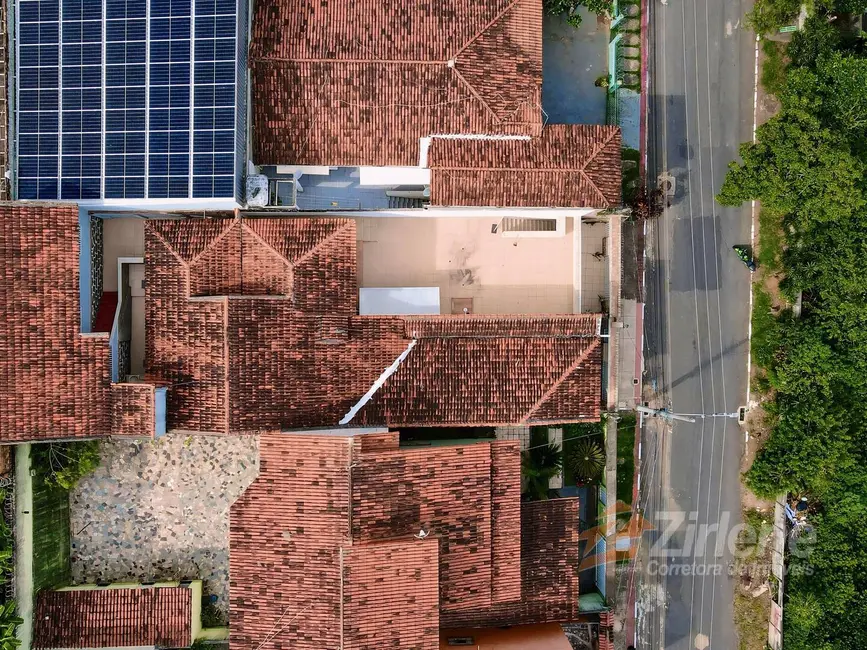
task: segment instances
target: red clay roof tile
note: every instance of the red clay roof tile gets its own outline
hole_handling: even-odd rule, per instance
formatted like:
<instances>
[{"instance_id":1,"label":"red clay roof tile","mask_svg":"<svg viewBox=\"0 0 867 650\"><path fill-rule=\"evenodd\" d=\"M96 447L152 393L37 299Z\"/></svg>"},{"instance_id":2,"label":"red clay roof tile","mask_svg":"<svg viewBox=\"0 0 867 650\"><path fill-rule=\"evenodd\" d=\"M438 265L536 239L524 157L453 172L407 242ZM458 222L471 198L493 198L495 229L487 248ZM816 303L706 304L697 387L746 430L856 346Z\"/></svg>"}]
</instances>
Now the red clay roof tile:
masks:
<instances>
[{"instance_id":1,"label":"red clay roof tile","mask_svg":"<svg viewBox=\"0 0 867 650\"><path fill-rule=\"evenodd\" d=\"M488 627L574 621L579 615L579 579L580 551L578 498L572 498L522 503L520 531L521 547L520 565L522 592L521 598L510 602L499 602L484 610L442 612L440 625L445 628L468 627Z\"/></svg>"},{"instance_id":2,"label":"red clay roof tile","mask_svg":"<svg viewBox=\"0 0 867 650\"><path fill-rule=\"evenodd\" d=\"M567 338L503 335L484 338L473 337L421 339L394 373L363 408L358 418L359 422L392 426L501 425L564 419L569 421L598 420L601 406L601 339L594 337Z\"/></svg>"},{"instance_id":3,"label":"red clay roof tile","mask_svg":"<svg viewBox=\"0 0 867 650\"><path fill-rule=\"evenodd\" d=\"M78 209L75 205L2 203L0 209L0 309L4 319L0 327L0 441L7 442L108 435L110 427L110 352L108 334L81 335L80 326Z\"/></svg>"},{"instance_id":4,"label":"red clay roof tile","mask_svg":"<svg viewBox=\"0 0 867 650\"><path fill-rule=\"evenodd\" d=\"M621 134L618 126L548 125L542 130L541 137L526 139L477 140L433 138L428 153L428 164L431 169L431 204L440 206L555 207L612 208L621 204Z\"/></svg>"},{"instance_id":5,"label":"red clay roof tile","mask_svg":"<svg viewBox=\"0 0 867 650\"><path fill-rule=\"evenodd\" d=\"M209 227L204 245L201 223L190 221L193 244L183 242L183 223L147 225L147 370L153 378L177 384L169 393L169 428L223 432L250 432L334 425L348 413L387 368L418 339L412 351L356 417L358 422L395 425L520 423L534 419L539 408L547 421L598 419L601 391L599 319L598 315L385 317L357 316L356 223L343 219L235 219L231 228ZM267 293L276 288L273 261L277 253L285 263L285 296L189 299L194 286L226 291ZM195 286L190 279L197 264L202 264ZM568 395L556 388L569 380ZM239 245L224 249L224 243L238 239Z\"/></svg>"},{"instance_id":6,"label":"red clay roof tile","mask_svg":"<svg viewBox=\"0 0 867 650\"><path fill-rule=\"evenodd\" d=\"M269 0L257 3L250 52L253 83L254 157L261 164L416 165L419 159L419 139L433 134L456 133L538 134L541 127L542 15L541 0L498 0L482 4L461 0L449 0L431 5L413 5L407 2L384 3L373 0L328 2Z\"/></svg>"},{"instance_id":7,"label":"red clay roof tile","mask_svg":"<svg viewBox=\"0 0 867 650\"><path fill-rule=\"evenodd\" d=\"M113 383L110 388L112 397L111 422L111 435L122 437L137 437L154 434L156 424L155 385L146 383Z\"/></svg>"},{"instance_id":8,"label":"red clay roof tile","mask_svg":"<svg viewBox=\"0 0 867 650\"><path fill-rule=\"evenodd\" d=\"M399 648L403 650L438 650L439 612L438 584L439 580L439 540L432 537L421 541L410 537L403 540L354 545L342 549L343 581L343 648L347 650L379 650L385 648Z\"/></svg>"},{"instance_id":9,"label":"red clay roof tile","mask_svg":"<svg viewBox=\"0 0 867 650\"><path fill-rule=\"evenodd\" d=\"M578 612L578 522L577 499L520 504L520 457L517 444L510 441L432 448L379 449L384 434L372 434L373 445L362 435L271 433L260 438L261 470L259 477L232 507L230 550L230 641L234 650L341 647L370 649L388 647L419 649L436 648L438 626L519 624L573 620Z\"/></svg>"},{"instance_id":10,"label":"red clay roof tile","mask_svg":"<svg viewBox=\"0 0 867 650\"><path fill-rule=\"evenodd\" d=\"M432 448L416 448L364 454L356 461L352 476L352 537L360 542L412 536L422 530L441 539L440 576L440 606L445 611L490 606L495 586L493 582L492 517L492 477L494 448L500 443ZM499 477L511 487L512 502L499 501L500 514L507 520L510 508L517 520L520 494L520 462L517 454L504 454L496 456L503 465ZM497 586L505 591L519 588L518 576L502 571L500 578L504 583ZM507 584L509 579L514 579L514 585Z\"/></svg>"},{"instance_id":11,"label":"red clay roof tile","mask_svg":"<svg viewBox=\"0 0 867 650\"><path fill-rule=\"evenodd\" d=\"M142 587L138 588L103 588L83 590L56 591L44 590L38 594L35 619L33 648L111 648L141 646L154 646L162 648L186 648L192 644L192 590L187 587Z\"/></svg>"},{"instance_id":12,"label":"red clay roof tile","mask_svg":"<svg viewBox=\"0 0 867 650\"><path fill-rule=\"evenodd\" d=\"M521 585L520 562L515 560L521 557L521 539L515 532L520 530L520 508L514 505L520 502L521 483L513 478L520 475L521 467L519 446L498 442L491 445L491 537L492 559L492 587L491 600L493 604L518 600L521 598Z\"/></svg>"}]
</instances>

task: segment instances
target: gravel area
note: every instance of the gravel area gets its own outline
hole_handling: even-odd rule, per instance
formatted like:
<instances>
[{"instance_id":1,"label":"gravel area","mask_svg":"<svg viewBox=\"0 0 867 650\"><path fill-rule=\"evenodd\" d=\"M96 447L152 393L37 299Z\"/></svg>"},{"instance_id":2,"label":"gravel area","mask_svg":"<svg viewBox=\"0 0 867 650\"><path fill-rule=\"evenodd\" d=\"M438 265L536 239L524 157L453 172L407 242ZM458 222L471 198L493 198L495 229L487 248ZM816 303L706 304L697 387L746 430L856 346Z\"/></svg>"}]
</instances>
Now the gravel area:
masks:
<instances>
[{"instance_id":1,"label":"gravel area","mask_svg":"<svg viewBox=\"0 0 867 650\"><path fill-rule=\"evenodd\" d=\"M213 606L225 616L228 611L228 571L229 507L258 475L259 463L258 438L254 436L190 436L170 434L158 440L110 441L103 444L101 465L94 473L84 478L70 495L72 546L72 576L75 583L193 579L203 578L206 593L211 595Z\"/></svg>"}]
</instances>

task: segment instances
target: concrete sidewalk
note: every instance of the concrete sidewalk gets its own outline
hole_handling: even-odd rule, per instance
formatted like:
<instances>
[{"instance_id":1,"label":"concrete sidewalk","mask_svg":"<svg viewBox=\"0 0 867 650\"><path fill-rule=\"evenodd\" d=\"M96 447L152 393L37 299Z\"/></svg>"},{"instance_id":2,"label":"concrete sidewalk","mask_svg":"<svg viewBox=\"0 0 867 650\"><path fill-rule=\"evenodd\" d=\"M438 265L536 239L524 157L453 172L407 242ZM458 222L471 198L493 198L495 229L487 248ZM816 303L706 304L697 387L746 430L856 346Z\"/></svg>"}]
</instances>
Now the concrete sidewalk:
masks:
<instances>
[{"instance_id":1,"label":"concrete sidewalk","mask_svg":"<svg viewBox=\"0 0 867 650\"><path fill-rule=\"evenodd\" d=\"M33 489L30 471L30 444L22 444L15 447L15 593L18 615L24 621L17 629L17 637L21 641L20 650L29 650L32 642L34 593L33 586Z\"/></svg>"}]
</instances>

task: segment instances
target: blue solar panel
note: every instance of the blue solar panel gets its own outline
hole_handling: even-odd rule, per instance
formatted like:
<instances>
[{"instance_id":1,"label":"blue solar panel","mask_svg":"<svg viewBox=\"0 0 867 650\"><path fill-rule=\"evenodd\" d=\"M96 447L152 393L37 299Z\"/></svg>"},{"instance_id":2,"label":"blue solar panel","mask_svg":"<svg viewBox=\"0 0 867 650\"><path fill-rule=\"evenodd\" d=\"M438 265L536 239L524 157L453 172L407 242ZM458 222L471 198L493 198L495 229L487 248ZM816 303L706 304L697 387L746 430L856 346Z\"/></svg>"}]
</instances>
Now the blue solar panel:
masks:
<instances>
[{"instance_id":1,"label":"blue solar panel","mask_svg":"<svg viewBox=\"0 0 867 650\"><path fill-rule=\"evenodd\" d=\"M21 0L18 6L19 42L18 53L18 78L19 96L18 109L19 157L18 161L19 197L34 199L58 199L60 103L59 80L60 76L59 19L59 3L55 0Z\"/></svg>"},{"instance_id":2,"label":"blue solar panel","mask_svg":"<svg viewBox=\"0 0 867 650\"><path fill-rule=\"evenodd\" d=\"M17 3L18 147L18 197L42 199L233 197L237 134L236 93L238 54L236 0L191 0L162 0L21 0Z\"/></svg>"}]
</instances>

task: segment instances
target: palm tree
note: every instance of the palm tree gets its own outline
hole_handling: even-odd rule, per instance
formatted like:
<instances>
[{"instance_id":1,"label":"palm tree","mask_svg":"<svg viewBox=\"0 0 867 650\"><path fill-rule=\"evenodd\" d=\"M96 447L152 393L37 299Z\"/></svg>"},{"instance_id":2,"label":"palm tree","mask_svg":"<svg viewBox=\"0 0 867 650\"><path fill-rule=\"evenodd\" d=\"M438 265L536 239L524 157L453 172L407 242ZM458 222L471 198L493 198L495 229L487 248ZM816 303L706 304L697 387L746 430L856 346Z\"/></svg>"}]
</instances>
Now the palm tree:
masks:
<instances>
[{"instance_id":1,"label":"palm tree","mask_svg":"<svg viewBox=\"0 0 867 650\"><path fill-rule=\"evenodd\" d=\"M575 445L572 449L568 461L573 474L578 481L591 481L598 478L605 466L605 452L600 443L596 440L589 438L585 438L577 441Z\"/></svg>"},{"instance_id":2,"label":"palm tree","mask_svg":"<svg viewBox=\"0 0 867 650\"><path fill-rule=\"evenodd\" d=\"M522 453L522 474L525 481L524 494L532 500L544 500L548 498L549 486L550 479L561 473L563 461L561 449L557 443L550 443L536 446Z\"/></svg>"}]
</instances>

